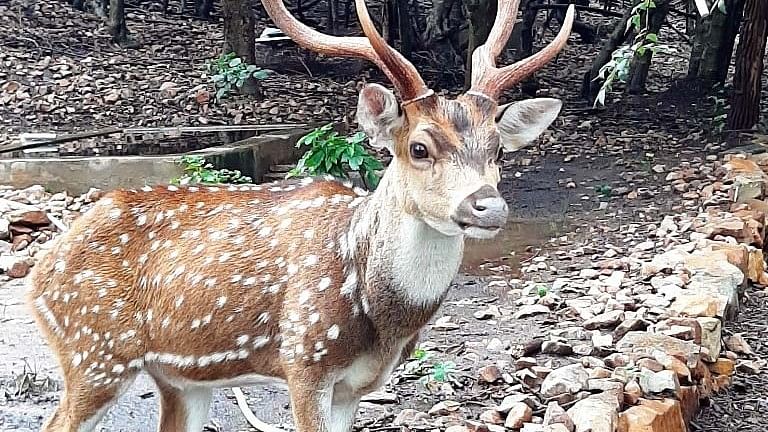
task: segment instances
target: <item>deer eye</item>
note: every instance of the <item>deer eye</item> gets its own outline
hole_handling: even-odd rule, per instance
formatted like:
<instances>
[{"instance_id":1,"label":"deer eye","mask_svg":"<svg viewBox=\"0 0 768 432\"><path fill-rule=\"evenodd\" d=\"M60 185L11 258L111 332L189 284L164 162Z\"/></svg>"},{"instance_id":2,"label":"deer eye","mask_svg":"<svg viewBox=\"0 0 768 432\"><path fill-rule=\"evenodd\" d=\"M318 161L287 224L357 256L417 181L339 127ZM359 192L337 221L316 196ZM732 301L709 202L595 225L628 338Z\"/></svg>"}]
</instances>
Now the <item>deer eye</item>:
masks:
<instances>
[{"instance_id":1,"label":"deer eye","mask_svg":"<svg viewBox=\"0 0 768 432\"><path fill-rule=\"evenodd\" d=\"M430 156L425 145L421 143L412 143L410 146L410 154L412 158L417 159L424 159Z\"/></svg>"}]
</instances>

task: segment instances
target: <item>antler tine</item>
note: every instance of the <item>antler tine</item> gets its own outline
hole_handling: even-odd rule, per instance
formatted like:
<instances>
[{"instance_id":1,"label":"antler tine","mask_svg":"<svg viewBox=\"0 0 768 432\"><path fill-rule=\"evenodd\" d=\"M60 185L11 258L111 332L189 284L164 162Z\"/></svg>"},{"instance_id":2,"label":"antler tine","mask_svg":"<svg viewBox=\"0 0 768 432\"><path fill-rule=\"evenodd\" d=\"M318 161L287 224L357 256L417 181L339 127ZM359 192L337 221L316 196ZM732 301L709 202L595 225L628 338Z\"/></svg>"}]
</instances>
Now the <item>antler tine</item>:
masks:
<instances>
[{"instance_id":1,"label":"antler tine","mask_svg":"<svg viewBox=\"0 0 768 432\"><path fill-rule=\"evenodd\" d=\"M521 81L534 72L540 69L560 52L565 46L570 35L575 15L575 8L573 4L569 6L562 26L556 37L543 49L534 55L502 68L497 68L495 59L500 54L510 35L517 15L519 0L500 0L496 20L486 43L477 48L473 53L472 60L472 85L469 93L481 94L496 100L503 90Z\"/></svg>"},{"instance_id":2,"label":"antler tine","mask_svg":"<svg viewBox=\"0 0 768 432\"><path fill-rule=\"evenodd\" d=\"M414 66L395 50L388 46L375 29L371 21L364 4L356 4L358 12L361 16L361 23L366 37L340 37L328 35L317 31L302 23L288 11L282 0L262 0L265 9L272 20L280 29L300 46L326 55L363 58L373 62L381 69L400 92L405 104L428 96L431 92L427 88Z\"/></svg>"},{"instance_id":3,"label":"antler tine","mask_svg":"<svg viewBox=\"0 0 768 432\"><path fill-rule=\"evenodd\" d=\"M387 43L377 30L370 17L364 0L355 0L356 9L361 25L362 30L367 37L373 49L381 60L386 66L398 79L393 82L398 88L403 99L403 105L418 101L428 97L434 94L426 85L422 78L413 64Z\"/></svg>"}]
</instances>

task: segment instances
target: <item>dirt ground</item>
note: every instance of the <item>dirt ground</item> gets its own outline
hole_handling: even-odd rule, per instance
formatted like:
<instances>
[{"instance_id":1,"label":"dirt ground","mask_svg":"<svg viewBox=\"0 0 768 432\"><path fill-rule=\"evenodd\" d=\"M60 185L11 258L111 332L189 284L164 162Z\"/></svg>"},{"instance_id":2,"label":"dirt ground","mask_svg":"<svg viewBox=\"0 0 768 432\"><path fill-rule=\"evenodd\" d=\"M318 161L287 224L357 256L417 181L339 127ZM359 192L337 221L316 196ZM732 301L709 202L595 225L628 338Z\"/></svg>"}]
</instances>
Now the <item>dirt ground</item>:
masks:
<instances>
[{"instance_id":1,"label":"dirt ground","mask_svg":"<svg viewBox=\"0 0 768 432\"><path fill-rule=\"evenodd\" d=\"M479 383L478 371L482 366L507 364L514 359L499 346L519 348L557 326L557 317L547 315L530 318L477 319L474 314L493 306L514 312L531 290L543 286L564 299L581 295L552 285L556 279L568 279L611 251L627 253L669 212L697 211L694 202L665 181L666 174L676 167L698 166L724 149L705 132L710 130L708 101L669 89L673 80L684 74L686 45L678 46L678 55L653 62L650 95L624 97L604 111L591 110L586 102L578 100L577 83L598 47L572 43L556 64L541 72L542 94L565 98L565 110L538 145L507 158L500 189L510 205L512 221L494 242L468 245L464 266L448 299L424 332L422 347L429 353L428 365L456 364L446 385L424 385L425 368L398 369L385 388L386 397L364 403L357 421L357 430L387 430L394 417L406 407L425 411L445 398L463 402L475 414L499 402L514 385ZM134 12L132 29L142 29L144 45L132 51L93 50L93 44L76 33L94 22L60 5L47 5L20 20L27 23L26 32L0 32L0 72L8 79L32 80L19 74L17 66L39 68L47 49L65 64L75 64L92 55L95 64L75 72L95 74L104 87L73 97L74 90L56 88L55 109L38 113L27 102L0 104L0 117L7 128L0 143L24 129L78 130L88 125L139 124L149 125L289 121L309 119L340 120L351 115L359 81L347 82L348 77L318 78L286 74L265 82L266 99L258 104L238 99L220 105L198 106L187 101L201 82L199 67L219 43L220 31L211 24L190 21L189 26L177 26L171 18ZM0 430L36 431L55 404L60 380L57 368L22 304L23 280L0 282L0 392ZM716 396L696 421L694 431L763 431L768 390L763 376L737 383L729 393ZM141 377L100 425L102 431L153 431L157 420L157 393L147 377ZM292 420L285 390L244 387L251 409L264 421L289 429ZM228 388L216 392L209 425L212 431L250 431ZM756 293L744 316L728 330L765 331L765 297ZM157 88L169 80L180 86L181 100L163 101ZM117 87L131 90L112 108L106 110L99 100ZM0 27L15 29L16 11L0 5ZM60 38L30 33L29 26L55 25ZM34 378L35 387L14 395L19 377ZM70 29L54 18L53 10L70 18ZM116 69L125 80L120 86L107 79ZM79 108L68 114L61 107L76 98ZM544 356L540 361L564 362L569 356ZM668 31L659 36L675 42L675 34ZM38 49L26 41L22 37L37 38ZM764 343L754 346L766 356ZM199 42L188 48L190 38ZM112 66L104 59L114 56ZM104 41L98 32L91 37Z\"/></svg>"}]
</instances>

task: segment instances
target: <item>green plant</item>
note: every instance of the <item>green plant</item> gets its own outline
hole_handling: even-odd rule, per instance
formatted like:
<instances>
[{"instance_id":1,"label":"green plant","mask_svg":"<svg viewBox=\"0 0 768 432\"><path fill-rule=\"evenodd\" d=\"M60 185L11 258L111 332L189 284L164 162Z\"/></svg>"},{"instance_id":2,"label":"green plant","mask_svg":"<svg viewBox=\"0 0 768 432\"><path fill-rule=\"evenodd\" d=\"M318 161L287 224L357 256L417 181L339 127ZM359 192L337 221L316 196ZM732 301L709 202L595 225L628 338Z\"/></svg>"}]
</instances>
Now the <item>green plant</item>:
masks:
<instances>
[{"instance_id":1,"label":"green plant","mask_svg":"<svg viewBox=\"0 0 768 432\"><path fill-rule=\"evenodd\" d=\"M634 28L637 33L632 44L619 47L612 53L611 58L600 70L595 80L602 79L603 83L593 104L594 108L599 104L604 106L607 93L612 90L615 81L626 83L628 79L633 59L643 56L649 50L654 53L667 51L669 47L658 43L658 34L649 31L650 9L657 8L654 0L643 0L633 8L631 17L627 25L627 32ZM643 15L645 15L645 25L642 25Z\"/></svg>"},{"instance_id":2,"label":"green plant","mask_svg":"<svg viewBox=\"0 0 768 432\"><path fill-rule=\"evenodd\" d=\"M727 99L720 94L708 97L713 101L714 109L713 107L712 128L717 134L722 133L726 126L728 112L730 109Z\"/></svg>"},{"instance_id":3,"label":"green plant","mask_svg":"<svg viewBox=\"0 0 768 432\"><path fill-rule=\"evenodd\" d=\"M182 176L177 178L171 179L171 184L179 184L183 185L201 183L218 184L241 183L251 183L252 179L247 176L243 176L239 170L217 169L210 163L206 161L204 157L196 155L183 155L178 163L182 166L184 172Z\"/></svg>"},{"instance_id":4,"label":"green plant","mask_svg":"<svg viewBox=\"0 0 768 432\"><path fill-rule=\"evenodd\" d=\"M600 185L595 189L599 196L609 197L612 193L612 190L611 186L607 185Z\"/></svg>"},{"instance_id":5,"label":"green plant","mask_svg":"<svg viewBox=\"0 0 768 432\"><path fill-rule=\"evenodd\" d=\"M234 86L238 89L242 88L247 79L251 78L262 80L268 78L269 70L261 69L254 65L247 64L233 52L223 53L217 58L209 62L208 69L216 91L216 99L219 100L228 97Z\"/></svg>"},{"instance_id":6,"label":"green plant","mask_svg":"<svg viewBox=\"0 0 768 432\"><path fill-rule=\"evenodd\" d=\"M310 147L298 162L295 168L287 173L287 178L298 176L304 174L315 175L328 174L338 177L349 178L348 171L358 171L369 190L377 186L379 179L376 171L383 168L381 162L367 152L362 144L366 139L364 132L359 132L351 136L345 137L340 135L332 129L332 124L328 124L314 130L301 138L297 143L297 147L306 146Z\"/></svg>"},{"instance_id":7,"label":"green plant","mask_svg":"<svg viewBox=\"0 0 768 432\"><path fill-rule=\"evenodd\" d=\"M546 285L537 285L537 295L540 297L545 297L548 293L548 289Z\"/></svg>"}]
</instances>

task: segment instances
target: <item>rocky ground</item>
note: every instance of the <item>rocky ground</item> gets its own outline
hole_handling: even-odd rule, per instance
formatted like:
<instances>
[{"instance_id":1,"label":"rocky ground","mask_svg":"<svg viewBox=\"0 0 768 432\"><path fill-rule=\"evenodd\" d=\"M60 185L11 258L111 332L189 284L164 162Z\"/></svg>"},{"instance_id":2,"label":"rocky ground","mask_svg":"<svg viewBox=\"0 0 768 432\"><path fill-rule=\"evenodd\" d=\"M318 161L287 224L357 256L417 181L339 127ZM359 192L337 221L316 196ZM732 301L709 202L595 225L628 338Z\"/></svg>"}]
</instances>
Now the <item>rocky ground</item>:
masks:
<instances>
[{"instance_id":1,"label":"rocky ground","mask_svg":"<svg viewBox=\"0 0 768 432\"><path fill-rule=\"evenodd\" d=\"M507 159L500 189L512 208L513 220L496 242L470 245L463 269L448 300L426 330L418 354L394 374L385 388L365 402L357 422L357 430L504 430L545 431L682 431L679 418L691 419L700 396L704 411L690 422L692 431L763 431L767 394L763 359L766 355L762 260L765 176L755 163L731 162L711 130L707 104L675 90L670 84L686 67L675 54L653 63L650 94L623 100L598 113L577 100L576 84L597 47L572 43L558 61L540 74L542 93L566 99L564 113L536 146ZM108 46L97 21L71 9L63 2L35 3L28 9L0 4L0 34L0 144L13 142L20 131L67 131L106 126L225 124L350 119L360 81L355 71L310 79L303 75L281 74L264 82L265 100L255 103L239 97L222 104L210 102L203 62L217 54L221 30L213 24L133 10L128 19L143 44L125 51ZM100 196L96 190L80 198L33 189L0 191L0 360L0 430L36 430L57 399L58 371L21 302L24 278L37 250ZM103 431L151 431L156 420L157 394L145 378L108 414ZM290 429L290 413L285 392L279 389L243 388L252 410L263 420ZM228 390L217 392L209 428L224 431L250 430ZM718 319L736 310L733 292L747 293L733 321ZM78 153L94 142L63 148L62 153ZM642 348L648 340L664 352ZM660 37L677 42L675 33L665 32ZM682 57L688 48L673 44Z\"/></svg>"}]
</instances>

